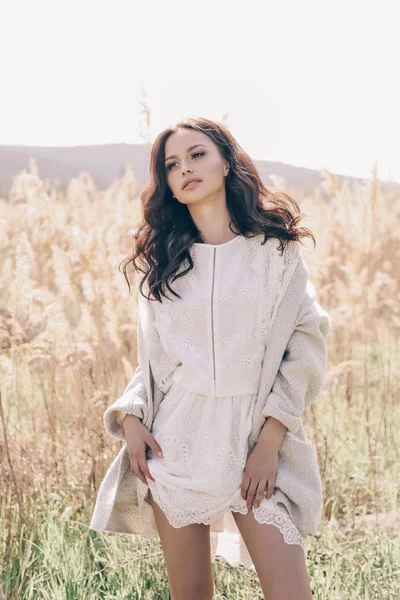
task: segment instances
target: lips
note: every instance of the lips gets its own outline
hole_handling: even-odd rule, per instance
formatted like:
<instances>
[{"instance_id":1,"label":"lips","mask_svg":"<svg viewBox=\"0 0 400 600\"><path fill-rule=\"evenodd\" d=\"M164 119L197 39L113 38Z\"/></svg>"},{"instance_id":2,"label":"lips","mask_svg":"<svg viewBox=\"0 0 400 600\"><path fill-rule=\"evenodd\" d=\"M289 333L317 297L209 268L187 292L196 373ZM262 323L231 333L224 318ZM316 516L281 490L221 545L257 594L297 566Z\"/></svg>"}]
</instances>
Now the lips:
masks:
<instances>
[{"instance_id":1,"label":"lips","mask_svg":"<svg viewBox=\"0 0 400 600\"><path fill-rule=\"evenodd\" d=\"M200 182L194 181L196 182L192 182L186 185L184 189L191 189L197 186Z\"/></svg>"},{"instance_id":2,"label":"lips","mask_svg":"<svg viewBox=\"0 0 400 600\"><path fill-rule=\"evenodd\" d=\"M191 183L195 182L199 182L203 181L198 178L190 178L192 179L188 179L182 186L182 189L184 189Z\"/></svg>"}]
</instances>

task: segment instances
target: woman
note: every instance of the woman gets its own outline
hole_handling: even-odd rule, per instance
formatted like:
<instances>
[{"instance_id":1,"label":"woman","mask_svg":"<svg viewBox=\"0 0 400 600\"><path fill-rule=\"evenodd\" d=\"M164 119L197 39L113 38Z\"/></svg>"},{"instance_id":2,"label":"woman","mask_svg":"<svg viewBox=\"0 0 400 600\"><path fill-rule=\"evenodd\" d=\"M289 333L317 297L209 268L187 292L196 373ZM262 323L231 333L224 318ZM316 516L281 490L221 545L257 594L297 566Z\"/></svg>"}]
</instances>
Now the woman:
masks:
<instances>
[{"instance_id":1,"label":"woman","mask_svg":"<svg viewBox=\"0 0 400 600\"><path fill-rule=\"evenodd\" d=\"M154 142L151 158L151 178L142 195L143 219L137 230L134 252L124 263L124 275L130 261L143 276L138 287L137 368L123 395L107 409L104 419L107 433L126 441L101 484L91 525L91 529L160 536L172 599L212 599L214 590L211 565L218 553L232 564L242 564L256 569L265 598L312 599L305 558L306 534L315 534L321 502L321 486L315 449L306 439L301 414L322 388L326 371L326 340L331 320L317 302L300 249L300 238L315 236L297 223L303 218L295 201L285 194L268 190L263 184L252 161L224 126L204 118L191 118L165 129Z\"/></svg>"}]
</instances>

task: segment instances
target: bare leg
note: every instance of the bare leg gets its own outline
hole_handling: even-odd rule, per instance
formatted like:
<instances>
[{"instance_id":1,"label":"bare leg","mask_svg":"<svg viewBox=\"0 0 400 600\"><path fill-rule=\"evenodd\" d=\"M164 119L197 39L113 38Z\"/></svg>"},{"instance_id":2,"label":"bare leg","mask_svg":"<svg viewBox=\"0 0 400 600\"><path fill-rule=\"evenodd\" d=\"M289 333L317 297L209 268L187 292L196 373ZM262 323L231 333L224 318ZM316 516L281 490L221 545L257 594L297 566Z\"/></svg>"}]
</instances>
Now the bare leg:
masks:
<instances>
[{"instance_id":1,"label":"bare leg","mask_svg":"<svg viewBox=\"0 0 400 600\"><path fill-rule=\"evenodd\" d=\"M256 521L252 509L246 515L236 512L231 512L234 518L254 564L266 600L312 600L309 577L307 570L304 552L300 545L286 543L280 530L274 524L261 524Z\"/></svg>"},{"instance_id":2,"label":"bare leg","mask_svg":"<svg viewBox=\"0 0 400 600\"><path fill-rule=\"evenodd\" d=\"M157 527L159 533L167 571L171 596L171 600L212 600L214 593L214 584L211 565L210 530L210 526L202 524L193 524L178 528L172 526L162 510L155 501L149 489L149 497L153 509Z\"/></svg>"}]
</instances>

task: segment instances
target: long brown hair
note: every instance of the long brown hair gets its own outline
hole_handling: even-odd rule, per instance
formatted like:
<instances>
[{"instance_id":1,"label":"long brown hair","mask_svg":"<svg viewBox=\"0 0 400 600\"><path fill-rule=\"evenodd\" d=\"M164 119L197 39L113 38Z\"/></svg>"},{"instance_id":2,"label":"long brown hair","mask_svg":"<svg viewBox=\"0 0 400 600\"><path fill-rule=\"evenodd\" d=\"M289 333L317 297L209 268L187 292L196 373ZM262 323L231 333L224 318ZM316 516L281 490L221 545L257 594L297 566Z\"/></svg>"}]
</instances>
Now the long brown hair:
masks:
<instances>
[{"instance_id":1,"label":"long brown hair","mask_svg":"<svg viewBox=\"0 0 400 600\"><path fill-rule=\"evenodd\" d=\"M263 245L271 237L279 238L280 242L279 248L282 252L288 240L299 240L303 237L311 237L316 245L314 236L308 228L297 226L303 216L296 201L283 191L270 191L263 183L252 160L223 124L204 118L185 118L175 125L166 128L157 137L152 147L150 163L150 178L140 196L143 212L143 216L135 232L135 240L133 252L119 264L123 266L123 273L130 289L129 281L126 271L127 265L132 262L136 272L141 272L145 274L140 283L140 291L143 295L143 285L146 279L149 295L161 302L161 296L166 297L165 288L177 297L182 297L170 287L170 283L184 275L193 268L193 261L189 250L193 242L200 241L200 233L191 216L187 206L173 197L167 182L165 167L165 144L171 134L182 128L190 129L207 134L219 148L224 158L229 164L229 172L225 180L227 208L235 229L234 233L249 237L264 233ZM177 273L185 258L188 262L188 268Z\"/></svg>"}]
</instances>

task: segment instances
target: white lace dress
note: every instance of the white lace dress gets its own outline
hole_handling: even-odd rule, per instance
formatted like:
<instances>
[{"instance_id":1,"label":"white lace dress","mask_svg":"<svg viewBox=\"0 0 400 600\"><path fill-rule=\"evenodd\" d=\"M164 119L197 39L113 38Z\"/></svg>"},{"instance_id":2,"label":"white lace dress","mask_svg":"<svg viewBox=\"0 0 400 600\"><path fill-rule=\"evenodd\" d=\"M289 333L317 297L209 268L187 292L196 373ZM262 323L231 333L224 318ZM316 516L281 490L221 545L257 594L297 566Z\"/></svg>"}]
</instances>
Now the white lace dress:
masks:
<instances>
[{"instance_id":1,"label":"white lace dress","mask_svg":"<svg viewBox=\"0 0 400 600\"><path fill-rule=\"evenodd\" d=\"M148 342L152 370L159 386L165 394L153 422L152 433L162 449L164 457L159 459L148 448L148 467L155 481L148 479L149 487L138 479L138 506L144 522L155 524L150 514L148 489L173 526L177 528L193 523L210 524L212 557L222 556L232 565L254 566L231 513L235 511L245 514L249 511L240 489L249 449L248 438L252 423L252 411L256 398L264 350L263 337L270 316L264 303L266 274L265 263L266 245L261 245L263 234L250 239L240 235L225 243L217 245L195 243L190 250L195 267L170 285L181 296L181 300L169 293L170 300L150 302L146 308L147 330L153 332ZM299 544L306 550L306 538L296 527L284 506L277 503L274 495L267 501L265 493L259 507L251 507L257 521L278 526L287 544ZM200 322L203 327L193 327Z\"/></svg>"}]
</instances>

